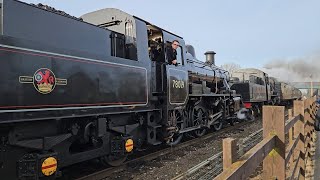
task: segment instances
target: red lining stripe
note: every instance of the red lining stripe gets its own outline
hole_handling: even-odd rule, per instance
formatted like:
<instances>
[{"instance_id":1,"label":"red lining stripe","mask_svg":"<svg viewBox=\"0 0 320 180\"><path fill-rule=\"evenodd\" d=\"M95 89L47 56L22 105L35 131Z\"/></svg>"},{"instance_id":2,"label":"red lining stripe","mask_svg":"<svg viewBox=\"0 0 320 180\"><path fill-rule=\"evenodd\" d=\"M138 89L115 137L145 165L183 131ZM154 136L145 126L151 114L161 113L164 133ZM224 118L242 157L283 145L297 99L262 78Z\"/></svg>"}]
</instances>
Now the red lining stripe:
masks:
<instances>
[{"instance_id":1,"label":"red lining stripe","mask_svg":"<svg viewBox=\"0 0 320 180\"><path fill-rule=\"evenodd\" d=\"M130 145L126 145L125 147L130 147L134 145L132 144L128 144Z\"/></svg>"},{"instance_id":2,"label":"red lining stripe","mask_svg":"<svg viewBox=\"0 0 320 180\"><path fill-rule=\"evenodd\" d=\"M53 164L51 165L50 165L42 167L42 169L46 169L57 166L57 164Z\"/></svg>"}]
</instances>

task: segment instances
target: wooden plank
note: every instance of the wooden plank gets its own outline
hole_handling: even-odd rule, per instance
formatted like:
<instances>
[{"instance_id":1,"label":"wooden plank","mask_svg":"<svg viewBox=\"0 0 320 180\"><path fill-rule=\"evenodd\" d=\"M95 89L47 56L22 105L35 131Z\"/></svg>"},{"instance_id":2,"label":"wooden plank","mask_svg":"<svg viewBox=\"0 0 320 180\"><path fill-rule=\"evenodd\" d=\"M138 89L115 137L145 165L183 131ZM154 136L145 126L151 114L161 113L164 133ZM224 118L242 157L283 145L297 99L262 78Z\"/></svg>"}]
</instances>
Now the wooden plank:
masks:
<instances>
[{"instance_id":1,"label":"wooden plank","mask_svg":"<svg viewBox=\"0 0 320 180\"><path fill-rule=\"evenodd\" d=\"M304 104L305 106L304 101L294 101L294 116L300 115L301 114L302 116L300 120L300 121L297 122L295 127L294 134L297 135L300 133L301 133L300 140L298 143L297 148L296 148L294 157L298 157L299 154L302 159L305 159L304 156L305 149L304 148L304 112L305 109ZM299 169L301 168L303 172L298 176L302 179L304 179L304 175L305 165L304 163L299 163ZM301 172L300 170L299 172ZM300 153L301 152L303 153Z\"/></svg>"},{"instance_id":2,"label":"wooden plank","mask_svg":"<svg viewBox=\"0 0 320 180\"><path fill-rule=\"evenodd\" d=\"M298 136L295 140L293 144L290 145L288 149L289 149L288 153L286 155L285 162L286 164L290 161L288 160L291 159L293 160L293 158L291 158L291 157L297 145L300 140L300 136ZM292 165L291 163L290 166Z\"/></svg>"},{"instance_id":3,"label":"wooden plank","mask_svg":"<svg viewBox=\"0 0 320 180\"><path fill-rule=\"evenodd\" d=\"M308 142L307 148L305 148L305 164L310 156L311 158L311 148L310 150L311 146Z\"/></svg>"},{"instance_id":4,"label":"wooden plank","mask_svg":"<svg viewBox=\"0 0 320 180\"><path fill-rule=\"evenodd\" d=\"M292 126L290 125L288 125L292 127L290 127L289 132L289 146L292 146L294 142L294 133L293 135L294 129L294 124L299 120L296 115L294 118L294 119L297 118L296 121L294 120L289 121L289 123L287 123L285 128L287 129L284 131L288 132L287 131L288 124L293 123ZM289 172L293 167L293 162L294 158L293 153L292 153L294 149L291 149L290 147L289 155L290 154L289 158L290 160ZM293 111L292 109L288 109L288 119L292 119L293 117ZM288 166L288 162L286 157L286 166ZM296 139L297 141L297 138Z\"/></svg>"},{"instance_id":5,"label":"wooden plank","mask_svg":"<svg viewBox=\"0 0 320 180\"><path fill-rule=\"evenodd\" d=\"M296 122L300 120L301 116L299 115L294 117L288 118L290 119L288 123L286 124L285 129L285 133L287 134L292 127L293 127Z\"/></svg>"},{"instance_id":6,"label":"wooden plank","mask_svg":"<svg viewBox=\"0 0 320 180\"><path fill-rule=\"evenodd\" d=\"M310 129L310 124L312 103L312 98L309 98L305 100L304 103L305 108L307 108L307 109L304 114L304 150L305 158L303 162L304 163L304 167L306 168L306 164L309 158L309 150L308 145L310 141L310 134L309 132L311 128ZM306 171L306 169L304 169L302 170Z\"/></svg>"},{"instance_id":7,"label":"wooden plank","mask_svg":"<svg viewBox=\"0 0 320 180\"><path fill-rule=\"evenodd\" d=\"M236 162L231 165L231 167L224 171L218 176L214 179L219 180L234 180L245 179L249 177L268 154L272 151L275 146L276 140L276 136L274 135L270 135L264 139L254 147L251 149Z\"/></svg>"},{"instance_id":8,"label":"wooden plank","mask_svg":"<svg viewBox=\"0 0 320 180\"><path fill-rule=\"evenodd\" d=\"M293 169L292 170L291 172L290 170L291 177L290 175L289 179L294 179L296 170L298 166L300 160L300 156L299 155L295 161L295 164Z\"/></svg>"},{"instance_id":9,"label":"wooden plank","mask_svg":"<svg viewBox=\"0 0 320 180\"><path fill-rule=\"evenodd\" d=\"M290 179L298 180L296 179L300 180L299 179L301 176L302 171L301 173L302 169L300 168L299 168L296 176L293 176L295 177Z\"/></svg>"},{"instance_id":10,"label":"wooden plank","mask_svg":"<svg viewBox=\"0 0 320 180\"><path fill-rule=\"evenodd\" d=\"M305 127L306 129L309 130L308 132L312 130L311 129L307 129L308 127L312 127L315 125L311 122L310 121L309 119L307 122L306 120ZM308 131L306 131L304 131L306 132Z\"/></svg>"},{"instance_id":11,"label":"wooden plank","mask_svg":"<svg viewBox=\"0 0 320 180\"><path fill-rule=\"evenodd\" d=\"M311 137L311 133L309 132L307 133L306 134L304 138L305 144L306 145L309 143L310 143ZM305 146L305 147L306 147L307 146Z\"/></svg>"},{"instance_id":12,"label":"wooden plank","mask_svg":"<svg viewBox=\"0 0 320 180\"><path fill-rule=\"evenodd\" d=\"M237 157L237 141L235 139L231 138L227 138L223 139L223 170L226 170L228 168L236 161Z\"/></svg>"},{"instance_id":13,"label":"wooden plank","mask_svg":"<svg viewBox=\"0 0 320 180\"><path fill-rule=\"evenodd\" d=\"M285 113L284 115L285 107L283 106L263 106L263 137L266 137L272 135L272 134L277 136L276 141L275 147L263 161L263 179L285 179L285 123Z\"/></svg>"}]
</instances>

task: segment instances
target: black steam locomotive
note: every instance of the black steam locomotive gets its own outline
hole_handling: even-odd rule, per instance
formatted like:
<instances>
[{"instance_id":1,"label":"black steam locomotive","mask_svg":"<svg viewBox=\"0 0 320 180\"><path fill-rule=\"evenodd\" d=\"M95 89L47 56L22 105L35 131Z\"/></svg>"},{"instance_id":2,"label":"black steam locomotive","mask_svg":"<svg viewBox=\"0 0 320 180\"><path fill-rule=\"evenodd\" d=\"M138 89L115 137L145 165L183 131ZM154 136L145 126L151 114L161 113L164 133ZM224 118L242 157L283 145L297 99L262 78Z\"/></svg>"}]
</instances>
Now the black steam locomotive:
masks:
<instances>
[{"instance_id":1,"label":"black steam locomotive","mask_svg":"<svg viewBox=\"0 0 320 180\"><path fill-rule=\"evenodd\" d=\"M241 107L241 98L230 89L227 82L229 78L228 72L221 70L214 65L214 52L206 52L207 62L202 62L197 60L192 46L185 45L183 38L160 28L141 19L116 9L105 9L83 15L81 18L75 18L45 6L36 6L13 0L1 0L0 45L1 68L0 109L0 171L1 179L36 179L56 177L60 169L75 163L99 157L102 163L113 165L120 165L131 151L144 145L177 144L186 132L200 137L211 127L219 130L224 122L232 122ZM167 63L166 49L173 40L178 40L181 44L177 50L178 67Z\"/></svg>"},{"instance_id":2,"label":"black steam locomotive","mask_svg":"<svg viewBox=\"0 0 320 180\"><path fill-rule=\"evenodd\" d=\"M268 74L258 69L252 68L247 68L245 69L240 69L235 71L232 75L230 82L231 89L232 89L241 94L244 104L247 109L252 110L252 113L257 115L261 114L262 110L262 106L267 104L272 105L292 105L294 100L302 98L302 94L300 90L286 83L278 81L275 77L269 77Z\"/></svg>"}]
</instances>

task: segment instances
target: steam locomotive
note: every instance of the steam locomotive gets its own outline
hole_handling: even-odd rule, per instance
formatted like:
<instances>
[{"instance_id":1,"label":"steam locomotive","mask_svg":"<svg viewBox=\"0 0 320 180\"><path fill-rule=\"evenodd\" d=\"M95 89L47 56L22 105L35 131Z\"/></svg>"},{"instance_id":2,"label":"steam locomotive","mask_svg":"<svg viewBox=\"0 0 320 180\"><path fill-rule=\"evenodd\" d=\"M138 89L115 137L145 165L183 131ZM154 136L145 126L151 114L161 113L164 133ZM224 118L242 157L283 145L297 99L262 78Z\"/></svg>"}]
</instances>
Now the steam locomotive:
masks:
<instances>
[{"instance_id":1,"label":"steam locomotive","mask_svg":"<svg viewBox=\"0 0 320 180\"><path fill-rule=\"evenodd\" d=\"M292 105L294 100L301 99L302 95L301 91L287 83L278 81L275 77L269 77L268 74L258 69L252 68L247 68L245 69L240 69L235 71L232 75L230 83L231 89L232 89L240 93L242 96L243 101L246 108L251 110L255 114L257 115L261 114L262 106L267 104L272 105Z\"/></svg>"},{"instance_id":2,"label":"steam locomotive","mask_svg":"<svg viewBox=\"0 0 320 180\"><path fill-rule=\"evenodd\" d=\"M171 145L178 144L184 134L189 133L196 137L204 135L209 128L220 129L223 123L228 122L232 123L242 106L240 95L231 90L228 84L230 74L214 65L214 52L210 51L206 53L206 62L196 60L193 46L185 45L183 38L139 18L116 9L104 9L86 14L80 18L76 18L47 7L33 5L14 0L1 0L0 73L1 77L0 84L0 135L1 139L0 150L0 171L1 179L38 179L55 178L61 169L75 163L97 158L103 163L115 166L121 164L132 151L146 145L156 145L164 143ZM178 40L181 44L177 50L178 67L167 63L166 49L173 40Z\"/></svg>"}]
</instances>

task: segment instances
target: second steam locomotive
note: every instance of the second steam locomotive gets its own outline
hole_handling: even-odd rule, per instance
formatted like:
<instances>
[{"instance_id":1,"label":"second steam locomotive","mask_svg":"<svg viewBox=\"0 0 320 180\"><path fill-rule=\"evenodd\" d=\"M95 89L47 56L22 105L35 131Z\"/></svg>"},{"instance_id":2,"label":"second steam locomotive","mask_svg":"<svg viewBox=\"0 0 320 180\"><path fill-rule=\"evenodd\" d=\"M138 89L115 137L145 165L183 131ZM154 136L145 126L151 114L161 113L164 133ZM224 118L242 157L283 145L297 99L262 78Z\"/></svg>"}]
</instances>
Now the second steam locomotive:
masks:
<instances>
[{"instance_id":1,"label":"second steam locomotive","mask_svg":"<svg viewBox=\"0 0 320 180\"><path fill-rule=\"evenodd\" d=\"M232 89L240 93L242 97L245 107L252 110L255 115L261 114L262 106L267 104L272 105L292 105L294 100L301 99L302 95L301 91L287 83L278 81L275 77L269 77L268 74L260 70L252 68L247 68L245 69L240 69L235 71L232 75L230 83Z\"/></svg>"}]
</instances>

